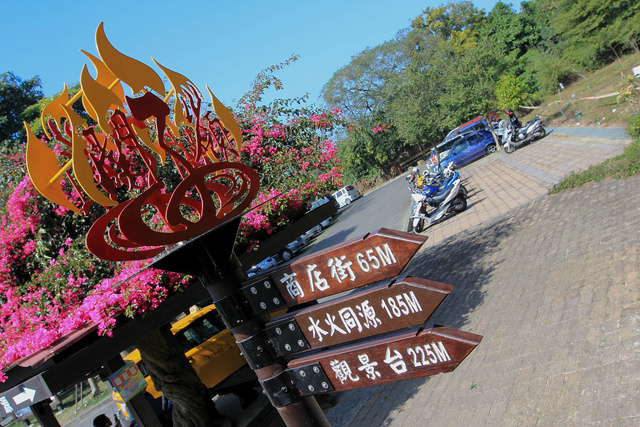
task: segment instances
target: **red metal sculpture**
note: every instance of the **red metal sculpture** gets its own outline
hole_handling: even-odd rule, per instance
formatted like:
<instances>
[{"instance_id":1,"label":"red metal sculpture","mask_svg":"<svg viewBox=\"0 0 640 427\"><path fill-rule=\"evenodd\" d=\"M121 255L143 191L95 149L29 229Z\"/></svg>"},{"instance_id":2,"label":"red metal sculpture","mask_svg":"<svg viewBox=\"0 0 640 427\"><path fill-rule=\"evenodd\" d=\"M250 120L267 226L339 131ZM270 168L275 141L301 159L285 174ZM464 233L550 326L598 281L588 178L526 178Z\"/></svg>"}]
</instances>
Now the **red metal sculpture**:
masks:
<instances>
[{"instance_id":1,"label":"red metal sculpture","mask_svg":"<svg viewBox=\"0 0 640 427\"><path fill-rule=\"evenodd\" d=\"M107 210L92 226L86 237L86 247L101 259L117 261L151 258L179 242L195 237L240 214L249 206L259 189L259 180L255 171L240 162L241 131L231 112L218 101L208 88L213 110L206 110L200 90L185 77L158 64L172 86L167 93L161 78L150 67L117 51L108 41L100 23L96 33L96 44L100 59L85 52L96 69L97 77L93 78L84 65L80 80L82 90L70 99L66 87L61 96L46 106L42 113L42 122L46 137L40 141L27 125L27 168L35 187L51 201L78 213L87 214L93 202L103 205ZM87 115L96 123L91 125L71 108L80 97ZM160 173L158 164L175 166L174 178L169 184L166 173ZM123 84L131 88L132 96L124 96Z\"/></svg>"}]
</instances>

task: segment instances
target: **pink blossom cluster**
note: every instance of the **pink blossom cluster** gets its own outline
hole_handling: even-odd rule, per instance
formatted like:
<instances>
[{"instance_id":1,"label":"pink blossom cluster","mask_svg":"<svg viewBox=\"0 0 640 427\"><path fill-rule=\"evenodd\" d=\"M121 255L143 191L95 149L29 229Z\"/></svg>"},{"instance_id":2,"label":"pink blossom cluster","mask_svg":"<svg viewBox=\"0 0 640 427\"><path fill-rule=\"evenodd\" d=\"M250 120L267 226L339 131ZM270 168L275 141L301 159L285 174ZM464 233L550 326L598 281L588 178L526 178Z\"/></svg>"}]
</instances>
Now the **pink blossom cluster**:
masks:
<instances>
[{"instance_id":1,"label":"pink blossom cluster","mask_svg":"<svg viewBox=\"0 0 640 427\"><path fill-rule=\"evenodd\" d=\"M384 123L380 125L376 125L372 130L372 133L376 134L377 133L385 132L389 132L390 128L391 127L387 124L384 124Z\"/></svg>"},{"instance_id":2,"label":"pink blossom cluster","mask_svg":"<svg viewBox=\"0 0 640 427\"><path fill-rule=\"evenodd\" d=\"M287 224L291 214L301 213L304 207L304 203L300 198L301 191L297 189L292 189L285 192L281 192L273 188L262 191L251 205L255 207L244 215L239 234L240 237L246 238L257 233L262 232L269 236L274 233L279 225L281 226ZM256 248L259 242L258 240L254 240L246 250L250 251Z\"/></svg>"},{"instance_id":3,"label":"pink blossom cluster","mask_svg":"<svg viewBox=\"0 0 640 427\"><path fill-rule=\"evenodd\" d=\"M188 284L188 279L177 274L147 269L142 261L124 263L111 270L111 277L106 279L94 278L95 266L86 251L79 253L76 247L83 247L81 235L77 243L70 237L65 237L53 258L36 269L36 242L40 228L44 201L36 192L26 175L8 198L1 217L0 248L0 369L4 369L20 359L48 346L61 337L87 322L97 324L99 332L109 334L119 314L134 315L154 308L171 293ZM95 286L90 286L90 279L94 280ZM0 371L0 382L5 376Z\"/></svg>"},{"instance_id":4,"label":"pink blossom cluster","mask_svg":"<svg viewBox=\"0 0 640 427\"><path fill-rule=\"evenodd\" d=\"M10 196L6 204L7 213L2 216L2 227L0 231L0 293L6 293L6 289L13 281L13 270L23 264L26 258L32 254L36 246L35 238L39 223L38 210L35 203L36 193L29 179L25 177L18 185Z\"/></svg>"}]
</instances>

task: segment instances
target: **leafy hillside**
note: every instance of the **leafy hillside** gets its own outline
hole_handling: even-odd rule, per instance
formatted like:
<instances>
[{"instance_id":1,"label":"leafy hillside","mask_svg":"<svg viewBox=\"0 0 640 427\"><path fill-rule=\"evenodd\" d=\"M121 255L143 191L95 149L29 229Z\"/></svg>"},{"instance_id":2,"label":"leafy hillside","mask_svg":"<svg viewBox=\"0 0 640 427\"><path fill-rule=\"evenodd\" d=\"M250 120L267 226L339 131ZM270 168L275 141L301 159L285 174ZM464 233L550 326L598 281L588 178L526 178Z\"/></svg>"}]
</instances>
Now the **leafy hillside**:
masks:
<instances>
[{"instance_id":1,"label":"leafy hillside","mask_svg":"<svg viewBox=\"0 0 640 427\"><path fill-rule=\"evenodd\" d=\"M534 0L522 2L519 11L500 1L488 12L476 8L471 2L464 0L426 9L392 40L354 56L349 64L337 71L323 89L323 98L330 108L339 108L353 125L338 140L338 153L346 179L355 181L380 174L385 176L439 142L453 128L480 114L486 114L490 111L512 109L525 120L537 112L544 116L550 125L623 126L621 118L633 110L633 104L617 104L617 95L624 86L633 66L640 65L639 56L623 56L640 52L640 2L625 0ZM522 105L543 106L525 114Z\"/></svg>"},{"instance_id":2,"label":"leafy hillside","mask_svg":"<svg viewBox=\"0 0 640 427\"><path fill-rule=\"evenodd\" d=\"M544 97L538 108L532 109L530 113L523 117L523 121L529 120L535 114L541 115L546 125L552 127L594 126L609 127L627 127L627 119L630 115L640 112L639 98L640 92L637 86L631 84L632 90L635 94L624 100L618 94L630 86L629 78L633 78L633 68L640 66L640 53L627 55L603 68L593 72L587 73L555 94ZM634 79L638 85L640 79Z\"/></svg>"}]
</instances>

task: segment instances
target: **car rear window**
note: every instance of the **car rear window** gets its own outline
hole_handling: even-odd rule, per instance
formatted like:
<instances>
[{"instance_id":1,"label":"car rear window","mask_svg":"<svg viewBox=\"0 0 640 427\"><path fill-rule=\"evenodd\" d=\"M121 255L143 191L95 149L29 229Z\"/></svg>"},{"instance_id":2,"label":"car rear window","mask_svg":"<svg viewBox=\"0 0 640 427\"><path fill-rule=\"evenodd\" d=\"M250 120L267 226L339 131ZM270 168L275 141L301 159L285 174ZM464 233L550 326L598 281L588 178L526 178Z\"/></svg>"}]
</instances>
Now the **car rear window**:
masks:
<instances>
[{"instance_id":1,"label":"car rear window","mask_svg":"<svg viewBox=\"0 0 640 427\"><path fill-rule=\"evenodd\" d=\"M225 329L224 325L216 310L213 310L204 316L191 323L189 326L175 334L176 338L183 348L186 351L196 346L217 334L221 331Z\"/></svg>"}]
</instances>

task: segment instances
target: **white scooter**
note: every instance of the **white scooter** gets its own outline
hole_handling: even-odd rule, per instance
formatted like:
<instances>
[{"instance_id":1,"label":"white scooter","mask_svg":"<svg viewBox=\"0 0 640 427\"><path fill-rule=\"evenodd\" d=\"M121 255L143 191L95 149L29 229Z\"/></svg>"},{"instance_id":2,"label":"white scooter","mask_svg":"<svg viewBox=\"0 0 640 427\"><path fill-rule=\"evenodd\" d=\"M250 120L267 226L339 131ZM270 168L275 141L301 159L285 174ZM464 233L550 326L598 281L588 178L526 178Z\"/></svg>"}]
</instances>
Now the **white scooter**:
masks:
<instances>
[{"instance_id":1,"label":"white scooter","mask_svg":"<svg viewBox=\"0 0 640 427\"><path fill-rule=\"evenodd\" d=\"M461 183L461 179L457 171L453 171L451 162L441 173L425 174L424 179L426 182L423 188L411 187L413 203L411 208L407 230L409 232L419 233L440 219L446 214L463 212L467 206L467 190ZM436 208L432 212L427 212L427 206Z\"/></svg>"},{"instance_id":2,"label":"white scooter","mask_svg":"<svg viewBox=\"0 0 640 427\"><path fill-rule=\"evenodd\" d=\"M504 149L507 154L510 154L514 152L516 148L529 142L546 136L546 131L540 116L536 115L534 119L528 122L523 126L517 129L510 123L505 126L502 138L502 142Z\"/></svg>"}]
</instances>

